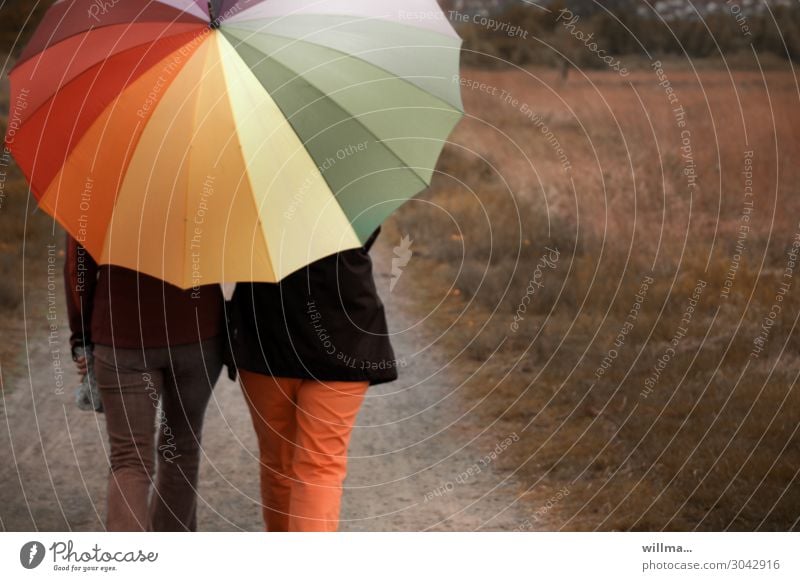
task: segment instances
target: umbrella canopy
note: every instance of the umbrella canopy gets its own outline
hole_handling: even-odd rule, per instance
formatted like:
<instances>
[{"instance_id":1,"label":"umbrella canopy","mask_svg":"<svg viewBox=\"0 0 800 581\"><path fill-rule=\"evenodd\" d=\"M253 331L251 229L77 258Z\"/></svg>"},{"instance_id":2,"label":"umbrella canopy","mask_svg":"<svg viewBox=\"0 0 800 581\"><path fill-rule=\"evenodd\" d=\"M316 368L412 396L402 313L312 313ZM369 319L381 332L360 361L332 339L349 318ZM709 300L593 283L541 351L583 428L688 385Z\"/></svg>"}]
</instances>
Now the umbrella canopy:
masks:
<instances>
[{"instance_id":1,"label":"umbrella canopy","mask_svg":"<svg viewBox=\"0 0 800 581\"><path fill-rule=\"evenodd\" d=\"M6 142L42 208L53 216L102 264L114 264L142 271L184 288L217 282L275 281L324 256L361 245L392 211L429 185L444 142L463 114L458 75L461 41L434 0L221 0L143 0L61 0L52 6L10 74L12 93Z\"/></svg>"}]
</instances>

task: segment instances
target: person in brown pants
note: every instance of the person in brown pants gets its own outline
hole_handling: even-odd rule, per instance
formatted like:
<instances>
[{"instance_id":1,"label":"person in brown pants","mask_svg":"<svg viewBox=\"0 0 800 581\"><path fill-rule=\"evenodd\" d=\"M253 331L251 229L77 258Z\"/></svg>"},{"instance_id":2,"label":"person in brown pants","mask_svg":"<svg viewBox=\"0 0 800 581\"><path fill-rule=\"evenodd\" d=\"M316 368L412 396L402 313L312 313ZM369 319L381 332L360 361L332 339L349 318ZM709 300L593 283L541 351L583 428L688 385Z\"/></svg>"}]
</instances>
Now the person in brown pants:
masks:
<instances>
[{"instance_id":1,"label":"person in brown pants","mask_svg":"<svg viewBox=\"0 0 800 581\"><path fill-rule=\"evenodd\" d=\"M68 236L65 266L65 280L73 357L81 374L87 373L87 360L75 351L80 347L94 354L94 369L105 415L110 446L107 527L108 531L196 531L197 487L203 417L214 386L221 372L224 335L224 313L222 292L218 284L185 291L150 276L117 266L99 266L75 240Z\"/></svg>"}]
</instances>

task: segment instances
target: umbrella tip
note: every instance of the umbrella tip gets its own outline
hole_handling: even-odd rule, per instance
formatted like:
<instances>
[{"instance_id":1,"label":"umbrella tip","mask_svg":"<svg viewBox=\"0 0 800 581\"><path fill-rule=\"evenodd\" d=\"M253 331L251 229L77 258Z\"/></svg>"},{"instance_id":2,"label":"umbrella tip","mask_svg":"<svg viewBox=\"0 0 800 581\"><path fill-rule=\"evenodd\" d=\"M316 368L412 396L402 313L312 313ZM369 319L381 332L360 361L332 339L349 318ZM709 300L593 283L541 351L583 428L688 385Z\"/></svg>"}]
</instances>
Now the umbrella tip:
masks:
<instances>
[{"instance_id":1,"label":"umbrella tip","mask_svg":"<svg viewBox=\"0 0 800 581\"><path fill-rule=\"evenodd\" d=\"M210 17L209 27L213 30L219 28L220 24L219 19L215 16L212 1L208 0L207 5L208 5L209 19Z\"/></svg>"}]
</instances>

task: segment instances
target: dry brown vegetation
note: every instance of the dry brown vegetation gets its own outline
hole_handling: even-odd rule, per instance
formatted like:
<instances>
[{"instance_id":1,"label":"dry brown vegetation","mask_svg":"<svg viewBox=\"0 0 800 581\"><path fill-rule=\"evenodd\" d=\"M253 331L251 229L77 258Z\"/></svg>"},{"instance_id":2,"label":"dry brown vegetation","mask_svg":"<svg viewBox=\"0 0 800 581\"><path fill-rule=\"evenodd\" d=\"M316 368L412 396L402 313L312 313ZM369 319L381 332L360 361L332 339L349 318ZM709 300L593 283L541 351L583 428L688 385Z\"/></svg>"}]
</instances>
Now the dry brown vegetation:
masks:
<instances>
[{"instance_id":1,"label":"dry brown vegetation","mask_svg":"<svg viewBox=\"0 0 800 581\"><path fill-rule=\"evenodd\" d=\"M493 28L474 23L456 23L468 49L465 57L469 64L502 66L506 61L531 65L558 65L566 58L576 67L600 69L605 65L579 41L566 32L564 24L577 16L579 20L573 23L592 36L592 40L628 64L630 58L647 54L672 55L694 59L718 58L721 53L751 69L753 48L766 60L786 62L787 57L796 61L800 55L800 6L773 6L770 12L749 11L744 22L735 18L730 9L730 2L720 10L704 14L703 18L689 17L660 19L649 11L653 5L637 0L617 0L602 2L575 0L554 0L546 3L550 10L536 10L522 2L513 3L496 17L530 32L521 43L519 36L498 34ZM747 25L747 34L740 28L743 23Z\"/></svg>"},{"instance_id":2,"label":"dry brown vegetation","mask_svg":"<svg viewBox=\"0 0 800 581\"><path fill-rule=\"evenodd\" d=\"M671 108L652 71L638 71L627 81L610 72L594 72L562 82L554 71L465 71L463 77L505 90L520 102L515 105L479 90L464 89L468 115L447 146L434 187L420 202L407 205L397 218L402 231L410 233L418 251L441 282L463 298L464 309L449 336L454 353L463 348L482 366L470 389L475 402L497 417L498 433L524 429L522 441L504 459L505 468L523 477L525 500L533 512L564 485L570 492L547 511L546 526L567 529L616 529L785 530L797 527L800 514L797 375L800 371L797 319L800 314L800 273L796 270L760 356L750 357L763 321L773 306L795 232L799 232L800 112L796 80L788 73L693 71L683 66L666 70L686 114L699 185L690 193L681 158L681 135ZM722 298L723 285L734 258L745 200L744 151L752 151L754 200L749 230L729 298ZM685 336L679 339L651 394L642 396L643 385L677 333L698 279L707 282ZM556 269L546 269L516 332L510 326L546 245L562 252ZM653 278L639 313L621 344L614 344L646 275ZM544 134L523 111L531 108L559 141L572 167L567 172ZM615 352L603 374L595 374L612 347Z\"/></svg>"},{"instance_id":3,"label":"dry brown vegetation","mask_svg":"<svg viewBox=\"0 0 800 581\"><path fill-rule=\"evenodd\" d=\"M26 182L16 165L12 162L7 167L0 162L0 316L3 341L0 347L0 387L5 388L9 372L22 368L21 359L24 352L25 322L22 311L23 299L25 295L35 308L29 308L27 314L36 313L37 321L46 321L46 296L47 244L53 244L56 236L52 227L52 220L37 209L34 198L29 197ZM8 79L4 71L0 76L0 135L5 135L7 120L9 94ZM0 53L0 63L5 62L5 56Z\"/></svg>"}]
</instances>

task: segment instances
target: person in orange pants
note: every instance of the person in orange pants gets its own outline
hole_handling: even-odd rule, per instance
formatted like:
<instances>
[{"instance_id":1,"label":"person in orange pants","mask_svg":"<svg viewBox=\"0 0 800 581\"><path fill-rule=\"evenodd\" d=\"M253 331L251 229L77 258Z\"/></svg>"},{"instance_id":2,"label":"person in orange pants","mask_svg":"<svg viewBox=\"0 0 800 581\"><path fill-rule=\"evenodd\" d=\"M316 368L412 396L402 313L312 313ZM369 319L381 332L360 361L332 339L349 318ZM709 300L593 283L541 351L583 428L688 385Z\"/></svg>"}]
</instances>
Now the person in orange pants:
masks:
<instances>
[{"instance_id":1,"label":"person in orange pants","mask_svg":"<svg viewBox=\"0 0 800 581\"><path fill-rule=\"evenodd\" d=\"M269 531L335 531L338 527L343 482L347 472L347 450L353 425L369 385L369 382L327 382L290 378L278 378L242 371L241 381L257 436L261 455L261 486L264 520Z\"/></svg>"},{"instance_id":2,"label":"person in orange pants","mask_svg":"<svg viewBox=\"0 0 800 581\"><path fill-rule=\"evenodd\" d=\"M353 426L369 386L397 379L397 370L382 303L377 293L368 250L377 235L376 231L364 247L335 254L314 263L276 283L238 283L230 305L231 348L259 444L263 514L267 531L334 531L338 530L342 489L347 470L347 451Z\"/></svg>"}]
</instances>

